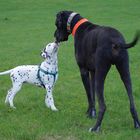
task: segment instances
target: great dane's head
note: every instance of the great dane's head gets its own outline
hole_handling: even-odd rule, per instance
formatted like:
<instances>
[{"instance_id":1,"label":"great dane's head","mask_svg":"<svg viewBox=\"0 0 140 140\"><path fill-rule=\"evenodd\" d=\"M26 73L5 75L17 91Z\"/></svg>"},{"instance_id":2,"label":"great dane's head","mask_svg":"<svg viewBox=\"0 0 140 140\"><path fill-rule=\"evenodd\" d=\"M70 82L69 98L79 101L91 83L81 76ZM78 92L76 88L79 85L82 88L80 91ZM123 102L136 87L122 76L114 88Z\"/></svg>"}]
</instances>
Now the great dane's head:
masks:
<instances>
[{"instance_id":1,"label":"great dane's head","mask_svg":"<svg viewBox=\"0 0 140 140\"><path fill-rule=\"evenodd\" d=\"M58 13L57 12L55 24L57 28L54 34L54 38L55 37L57 42L67 41L68 39L68 37L71 33L70 25L72 20L75 15L79 15L78 14L71 11L62 11Z\"/></svg>"},{"instance_id":2,"label":"great dane's head","mask_svg":"<svg viewBox=\"0 0 140 140\"><path fill-rule=\"evenodd\" d=\"M46 46L41 53L41 55L44 59L48 58L52 58L56 56L57 56L58 49L59 45L59 43L53 42L54 43L50 43L46 45Z\"/></svg>"}]
</instances>

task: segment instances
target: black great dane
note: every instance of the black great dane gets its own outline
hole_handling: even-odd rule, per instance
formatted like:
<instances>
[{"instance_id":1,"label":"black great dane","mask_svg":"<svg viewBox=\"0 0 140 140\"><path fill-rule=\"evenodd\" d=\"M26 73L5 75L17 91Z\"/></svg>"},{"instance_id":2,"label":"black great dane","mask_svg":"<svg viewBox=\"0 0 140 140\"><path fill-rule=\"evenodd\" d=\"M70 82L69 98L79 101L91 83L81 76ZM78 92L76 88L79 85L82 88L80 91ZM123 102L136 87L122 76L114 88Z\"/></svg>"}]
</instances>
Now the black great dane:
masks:
<instances>
[{"instance_id":1,"label":"black great dane","mask_svg":"<svg viewBox=\"0 0 140 140\"><path fill-rule=\"evenodd\" d=\"M130 111L132 115L134 122L134 128L140 128L140 124L135 106L134 101L132 94L132 90L130 74L129 69L129 61L127 49L132 47L136 45L140 37L140 33L137 33L134 39L131 43L127 44L126 45L125 40L121 33L115 29L110 27L101 26L94 24L90 22L86 19L80 16L81 15L71 11L62 11L57 14L55 24L57 28L54 34L57 42L62 42L68 40L68 36L72 33L74 37L75 54L76 60L80 70L81 76L86 92L88 100L88 108L87 113L89 117L95 117L96 113L95 104L95 90L99 105L99 111L96 123L94 127L90 128L90 131L98 132L100 130L101 124L106 108L104 97L104 82L107 74L111 66L111 65L115 65L125 86L129 98L130 104Z\"/></svg>"}]
</instances>

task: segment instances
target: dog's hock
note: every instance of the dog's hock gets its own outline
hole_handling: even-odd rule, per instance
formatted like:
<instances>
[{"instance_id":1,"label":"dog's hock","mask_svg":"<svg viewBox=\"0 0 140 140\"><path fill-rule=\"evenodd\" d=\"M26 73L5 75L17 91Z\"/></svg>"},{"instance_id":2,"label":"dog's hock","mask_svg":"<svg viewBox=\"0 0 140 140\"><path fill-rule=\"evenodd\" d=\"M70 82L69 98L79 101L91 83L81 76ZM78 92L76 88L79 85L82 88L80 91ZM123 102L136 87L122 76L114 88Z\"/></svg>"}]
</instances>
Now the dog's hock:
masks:
<instances>
[{"instance_id":1,"label":"dog's hock","mask_svg":"<svg viewBox=\"0 0 140 140\"><path fill-rule=\"evenodd\" d=\"M140 122L139 121L135 121L134 123L134 127L137 129L139 129L140 127Z\"/></svg>"}]
</instances>

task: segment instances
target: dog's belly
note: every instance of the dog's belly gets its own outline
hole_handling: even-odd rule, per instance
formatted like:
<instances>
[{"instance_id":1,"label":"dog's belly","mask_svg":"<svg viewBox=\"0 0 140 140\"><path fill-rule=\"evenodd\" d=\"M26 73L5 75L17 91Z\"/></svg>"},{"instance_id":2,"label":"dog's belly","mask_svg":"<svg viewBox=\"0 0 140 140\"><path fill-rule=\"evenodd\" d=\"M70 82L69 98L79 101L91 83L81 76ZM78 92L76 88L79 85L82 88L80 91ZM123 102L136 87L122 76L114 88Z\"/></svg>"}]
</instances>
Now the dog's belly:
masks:
<instances>
[{"instance_id":1,"label":"dog's belly","mask_svg":"<svg viewBox=\"0 0 140 140\"><path fill-rule=\"evenodd\" d=\"M22 65L24 66L19 66L13 69L13 73L12 71L11 76L13 82L18 82L23 83L25 82L33 84L40 86L41 84L39 80L37 75L38 71L38 66L36 65Z\"/></svg>"}]
</instances>

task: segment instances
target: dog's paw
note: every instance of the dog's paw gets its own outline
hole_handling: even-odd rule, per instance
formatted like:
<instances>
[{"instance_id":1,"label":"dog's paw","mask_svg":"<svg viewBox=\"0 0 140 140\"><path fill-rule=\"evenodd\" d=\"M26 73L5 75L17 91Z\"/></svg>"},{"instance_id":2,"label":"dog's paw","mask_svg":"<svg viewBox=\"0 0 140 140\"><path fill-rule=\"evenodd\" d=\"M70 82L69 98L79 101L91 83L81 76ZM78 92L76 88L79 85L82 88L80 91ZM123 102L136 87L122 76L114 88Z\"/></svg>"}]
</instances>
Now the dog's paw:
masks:
<instances>
[{"instance_id":1,"label":"dog's paw","mask_svg":"<svg viewBox=\"0 0 140 140\"><path fill-rule=\"evenodd\" d=\"M140 129L140 122L138 121L136 121L134 125L134 126L136 129Z\"/></svg>"},{"instance_id":2,"label":"dog's paw","mask_svg":"<svg viewBox=\"0 0 140 140\"><path fill-rule=\"evenodd\" d=\"M53 109L51 108L52 111L58 111L58 109L57 108Z\"/></svg>"},{"instance_id":3,"label":"dog's paw","mask_svg":"<svg viewBox=\"0 0 140 140\"><path fill-rule=\"evenodd\" d=\"M14 105L13 100L10 100L9 98L9 104L12 109L16 109L16 107Z\"/></svg>"},{"instance_id":4,"label":"dog's paw","mask_svg":"<svg viewBox=\"0 0 140 140\"><path fill-rule=\"evenodd\" d=\"M16 107L14 106L9 106L13 109L16 109Z\"/></svg>"},{"instance_id":5,"label":"dog's paw","mask_svg":"<svg viewBox=\"0 0 140 140\"><path fill-rule=\"evenodd\" d=\"M93 127L89 129L89 132L93 132L97 133L100 132L100 126L96 127L98 128Z\"/></svg>"},{"instance_id":6,"label":"dog's paw","mask_svg":"<svg viewBox=\"0 0 140 140\"><path fill-rule=\"evenodd\" d=\"M52 111L58 111L58 109L54 106L52 106L50 107Z\"/></svg>"}]
</instances>

